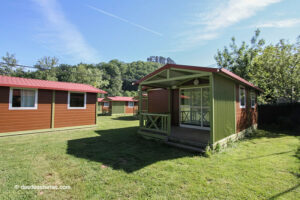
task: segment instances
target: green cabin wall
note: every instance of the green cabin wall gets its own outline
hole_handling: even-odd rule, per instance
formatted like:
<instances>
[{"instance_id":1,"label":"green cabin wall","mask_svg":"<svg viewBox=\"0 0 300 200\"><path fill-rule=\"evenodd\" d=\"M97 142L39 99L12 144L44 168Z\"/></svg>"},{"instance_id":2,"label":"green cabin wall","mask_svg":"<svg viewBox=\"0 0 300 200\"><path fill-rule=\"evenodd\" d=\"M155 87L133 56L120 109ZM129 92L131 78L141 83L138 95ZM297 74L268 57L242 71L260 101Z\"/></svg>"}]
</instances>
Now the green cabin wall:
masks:
<instances>
[{"instance_id":1,"label":"green cabin wall","mask_svg":"<svg viewBox=\"0 0 300 200\"><path fill-rule=\"evenodd\" d=\"M112 114L121 114L125 113L125 102L111 102L112 104Z\"/></svg>"},{"instance_id":2,"label":"green cabin wall","mask_svg":"<svg viewBox=\"0 0 300 200\"><path fill-rule=\"evenodd\" d=\"M214 116L214 122L213 120L214 126L214 142L218 142L217 141L222 139L235 133L236 126L235 125L235 85L234 81L231 80L220 75L214 74L213 80L214 82L213 86L214 90L214 110L213 108Z\"/></svg>"}]
</instances>

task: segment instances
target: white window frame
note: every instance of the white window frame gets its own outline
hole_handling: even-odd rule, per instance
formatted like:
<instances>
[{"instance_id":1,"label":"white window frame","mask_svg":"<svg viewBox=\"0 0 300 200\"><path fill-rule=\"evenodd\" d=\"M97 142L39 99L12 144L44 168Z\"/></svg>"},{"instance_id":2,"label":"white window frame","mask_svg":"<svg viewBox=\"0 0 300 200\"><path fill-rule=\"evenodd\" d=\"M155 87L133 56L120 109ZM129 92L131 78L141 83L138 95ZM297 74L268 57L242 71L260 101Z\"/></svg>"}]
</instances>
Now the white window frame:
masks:
<instances>
[{"instance_id":1,"label":"white window frame","mask_svg":"<svg viewBox=\"0 0 300 200\"><path fill-rule=\"evenodd\" d=\"M128 102L128 108L133 108L134 107L134 102L132 102L130 101ZM131 103L132 103L132 104ZM130 105L131 104L131 105Z\"/></svg>"},{"instance_id":2,"label":"white window frame","mask_svg":"<svg viewBox=\"0 0 300 200\"><path fill-rule=\"evenodd\" d=\"M109 107L109 102L103 102L103 107ZM106 104L108 105L105 105Z\"/></svg>"},{"instance_id":3,"label":"white window frame","mask_svg":"<svg viewBox=\"0 0 300 200\"><path fill-rule=\"evenodd\" d=\"M38 108L38 89L26 88L22 88L10 87L9 98L9 110L37 110ZM13 91L14 89L25 90L31 90L35 91L35 100L34 107L14 107L12 106L13 96Z\"/></svg>"},{"instance_id":4,"label":"white window frame","mask_svg":"<svg viewBox=\"0 0 300 200\"><path fill-rule=\"evenodd\" d=\"M239 100L240 108L246 108L247 97L246 92L246 88L243 86L239 86ZM241 91L243 88L245 96L244 101L244 106L242 106L241 101Z\"/></svg>"},{"instance_id":5,"label":"white window frame","mask_svg":"<svg viewBox=\"0 0 300 200\"><path fill-rule=\"evenodd\" d=\"M256 106L256 93L253 91L252 90L250 97L251 108L255 108ZM252 105L252 101L254 101L254 105Z\"/></svg>"},{"instance_id":6,"label":"white window frame","mask_svg":"<svg viewBox=\"0 0 300 200\"><path fill-rule=\"evenodd\" d=\"M86 92L76 92L68 91L68 109L86 109L86 96L87 96ZM84 107L71 107L70 104L70 94L73 93L77 93L84 94Z\"/></svg>"}]
</instances>

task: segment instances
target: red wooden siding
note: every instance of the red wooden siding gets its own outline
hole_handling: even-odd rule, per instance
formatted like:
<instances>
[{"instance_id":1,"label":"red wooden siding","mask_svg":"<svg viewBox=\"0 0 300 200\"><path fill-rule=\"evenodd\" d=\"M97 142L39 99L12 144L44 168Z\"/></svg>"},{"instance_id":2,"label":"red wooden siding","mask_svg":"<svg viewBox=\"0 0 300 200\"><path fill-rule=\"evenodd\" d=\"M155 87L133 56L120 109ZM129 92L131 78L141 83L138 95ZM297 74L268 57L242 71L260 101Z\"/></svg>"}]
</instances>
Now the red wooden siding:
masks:
<instances>
[{"instance_id":1,"label":"red wooden siding","mask_svg":"<svg viewBox=\"0 0 300 200\"><path fill-rule=\"evenodd\" d=\"M136 113L138 109L138 105L137 102L134 102L134 107L128 107L129 102L126 102L125 105L125 113L128 114L132 114Z\"/></svg>"},{"instance_id":2,"label":"red wooden siding","mask_svg":"<svg viewBox=\"0 0 300 200\"><path fill-rule=\"evenodd\" d=\"M257 105L256 103L255 108L251 108L251 103L250 94L251 90L248 89L250 88L245 87L246 93L246 107L244 108L240 108L239 95L239 84L236 84L236 123L237 133L251 126L252 125L257 123L258 112L257 111Z\"/></svg>"},{"instance_id":3,"label":"red wooden siding","mask_svg":"<svg viewBox=\"0 0 300 200\"><path fill-rule=\"evenodd\" d=\"M148 91L148 112L151 113L168 113L168 90L164 89L160 89L162 90L152 90Z\"/></svg>"},{"instance_id":4,"label":"red wooden siding","mask_svg":"<svg viewBox=\"0 0 300 200\"><path fill-rule=\"evenodd\" d=\"M38 90L38 109L34 110L9 110L9 87L0 87L0 127L0 133L6 132L23 131L28 130L47 129L51 127L51 112L52 94L52 90Z\"/></svg>"},{"instance_id":5,"label":"red wooden siding","mask_svg":"<svg viewBox=\"0 0 300 200\"><path fill-rule=\"evenodd\" d=\"M96 94L94 93L87 93L86 104L86 109L68 109L68 92L66 91L56 91L55 106L55 118L54 120L55 124L55 128L86 125L91 125L95 124L96 113L95 112Z\"/></svg>"},{"instance_id":6,"label":"red wooden siding","mask_svg":"<svg viewBox=\"0 0 300 200\"><path fill-rule=\"evenodd\" d=\"M101 102L102 109L102 113L109 113L110 111L110 106L104 107L104 102ZM109 106L111 103L112 102L109 102Z\"/></svg>"}]
</instances>

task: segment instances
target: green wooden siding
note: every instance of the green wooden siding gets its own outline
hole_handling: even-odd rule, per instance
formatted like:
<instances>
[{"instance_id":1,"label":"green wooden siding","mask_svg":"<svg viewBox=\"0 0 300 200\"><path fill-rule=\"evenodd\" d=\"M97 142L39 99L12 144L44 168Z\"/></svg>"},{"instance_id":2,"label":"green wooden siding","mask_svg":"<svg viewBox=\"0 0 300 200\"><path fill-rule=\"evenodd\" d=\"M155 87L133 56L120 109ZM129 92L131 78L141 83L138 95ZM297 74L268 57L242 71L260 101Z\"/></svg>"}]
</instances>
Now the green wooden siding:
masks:
<instances>
[{"instance_id":1,"label":"green wooden siding","mask_svg":"<svg viewBox=\"0 0 300 200\"><path fill-rule=\"evenodd\" d=\"M111 102L112 104L112 114L121 114L125 113L125 102Z\"/></svg>"},{"instance_id":2,"label":"green wooden siding","mask_svg":"<svg viewBox=\"0 0 300 200\"><path fill-rule=\"evenodd\" d=\"M235 133L235 83L231 80L220 75L218 75L214 74L214 79L213 77L214 83L213 85L214 89L214 122L213 120L214 126L214 142L215 142Z\"/></svg>"}]
</instances>

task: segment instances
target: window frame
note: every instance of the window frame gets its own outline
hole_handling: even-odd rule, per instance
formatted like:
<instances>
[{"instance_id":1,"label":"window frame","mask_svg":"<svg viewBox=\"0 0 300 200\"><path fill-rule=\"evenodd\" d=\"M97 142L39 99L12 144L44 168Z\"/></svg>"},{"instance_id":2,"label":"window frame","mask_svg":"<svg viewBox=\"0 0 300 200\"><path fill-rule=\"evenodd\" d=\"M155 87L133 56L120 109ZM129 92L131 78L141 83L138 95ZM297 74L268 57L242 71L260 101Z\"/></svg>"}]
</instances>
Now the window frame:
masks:
<instances>
[{"instance_id":1,"label":"window frame","mask_svg":"<svg viewBox=\"0 0 300 200\"><path fill-rule=\"evenodd\" d=\"M246 108L247 101L246 88L245 87L240 85L239 88L239 100L240 108ZM244 91L244 97L245 95L244 100L244 105L242 106L241 102L242 98L241 97L241 92L242 88Z\"/></svg>"},{"instance_id":2,"label":"window frame","mask_svg":"<svg viewBox=\"0 0 300 200\"><path fill-rule=\"evenodd\" d=\"M68 109L72 110L75 109L75 110L78 109L86 109L86 99L87 95L86 92L78 92L68 91L68 103L67 101L68 105ZM71 93L75 93L84 94L84 106L82 107L72 107L70 106L70 102L71 98L70 97Z\"/></svg>"},{"instance_id":3,"label":"window frame","mask_svg":"<svg viewBox=\"0 0 300 200\"><path fill-rule=\"evenodd\" d=\"M37 110L38 108L38 89L34 88L22 88L14 87L10 87L9 96L9 110ZM13 91L14 89L23 90L30 90L35 91L35 98L34 107L14 107L12 106L13 96Z\"/></svg>"},{"instance_id":4,"label":"window frame","mask_svg":"<svg viewBox=\"0 0 300 200\"><path fill-rule=\"evenodd\" d=\"M128 101L128 108L134 108L134 102L132 101ZM129 103L132 103L130 106Z\"/></svg>"},{"instance_id":5,"label":"window frame","mask_svg":"<svg viewBox=\"0 0 300 200\"><path fill-rule=\"evenodd\" d=\"M109 102L103 102L103 107L109 107ZM108 103L107 104L107 105L104 104Z\"/></svg>"},{"instance_id":6,"label":"window frame","mask_svg":"<svg viewBox=\"0 0 300 200\"><path fill-rule=\"evenodd\" d=\"M256 94L253 90L250 95L250 102L251 108L255 108L256 106ZM252 105L252 100L254 100L254 105Z\"/></svg>"}]
</instances>

